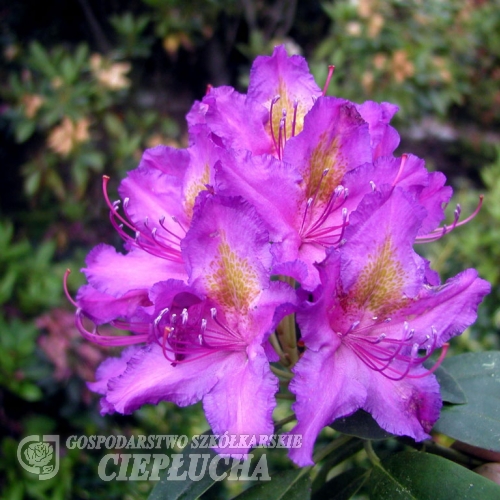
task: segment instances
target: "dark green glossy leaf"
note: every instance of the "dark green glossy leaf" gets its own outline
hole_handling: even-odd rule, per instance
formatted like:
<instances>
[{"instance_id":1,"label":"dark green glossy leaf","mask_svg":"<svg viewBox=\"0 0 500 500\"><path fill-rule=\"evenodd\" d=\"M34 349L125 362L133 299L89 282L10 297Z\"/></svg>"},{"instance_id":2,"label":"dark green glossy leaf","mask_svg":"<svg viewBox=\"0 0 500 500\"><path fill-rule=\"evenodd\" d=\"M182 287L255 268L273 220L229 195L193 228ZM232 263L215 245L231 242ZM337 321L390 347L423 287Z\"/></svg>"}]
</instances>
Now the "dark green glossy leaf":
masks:
<instances>
[{"instance_id":1,"label":"dark green glossy leaf","mask_svg":"<svg viewBox=\"0 0 500 500\"><path fill-rule=\"evenodd\" d=\"M455 404L463 404L467 403L467 398L462 388L452 375L441 365L435 370L434 374L439 382L441 395L444 402ZM431 368L432 364L431 362L427 368Z\"/></svg>"},{"instance_id":2,"label":"dark green glossy leaf","mask_svg":"<svg viewBox=\"0 0 500 500\"><path fill-rule=\"evenodd\" d=\"M365 484L370 500L456 500L460 499L477 500L495 500L500 498L500 486L465 468L439 456L420 452L403 452L391 456L388 460L382 462L383 468L375 467L369 479Z\"/></svg>"},{"instance_id":3,"label":"dark green glossy leaf","mask_svg":"<svg viewBox=\"0 0 500 500\"><path fill-rule=\"evenodd\" d=\"M149 495L148 500L195 500L218 482L217 477L225 476L233 464L232 459L227 461L224 459L219 460L215 473L209 474L207 469L206 473L202 475L201 479L197 481L190 479L188 474L190 463L190 458L196 454L209 455L208 466L212 463L212 459L218 455L211 448L198 449L193 448L191 443L183 450L182 457L182 465L177 469L175 476L180 477L187 476L182 480L173 480L172 475L172 466L169 466L162 474L160 480ZM200 458L200 464L203 459Z\"/></svg>"},{"instance_id":4,"label":"dark green glossy leaf","mask_svg":"<svg viewBox=\"0 0 500 500\"><path fill-rule=\"evenodd\" d=\"M443 366L460 385L466 396L468 403L463 405L447 405L443 408L440 418L434 428L442 433L471 445L493 451L500 451L500 352L469 353L449 358L443 362Z\"/></svg>"},{"instance_id":5,"label":"dark green glossy leaf","mask_svg":"<svg viewBox=\"0 0 500 500\"><path fill-rule=\"evenodd\" d=\"M363 410L359 410L350 416L338 419L329 426L340 432L365 439L376 440L383 439L393 436L391 434L381 428L369 413Z\"/></svg>"},{"instance_id":6,"label":"dark green glossy leaf","mask_svg":"<svg viewBox=\"0 0 500 500\"><path fill-rule=\"evenodd\" d=\"M370 472L365 469L359 468L353 468L338 475L323 485L318 491L314 493L312 499L315 500L348 500L357 493L369 476Z\"/></svg>"},{"instance_id":7,"label":"dark green glossy leaf","mask_svg":"<svg viewBox=\"0 0 500 500\"><path fill-rule=\"evenodd\" d=\"M290 470L281 472L271 476L271 480L266 482L261 482L245 491L235 498L239 500L279 500L283 499L290 500L306 500L310 498L311 494L311 481L308 474L304 474L304 470Z\"/></svg>"}]
</instances>

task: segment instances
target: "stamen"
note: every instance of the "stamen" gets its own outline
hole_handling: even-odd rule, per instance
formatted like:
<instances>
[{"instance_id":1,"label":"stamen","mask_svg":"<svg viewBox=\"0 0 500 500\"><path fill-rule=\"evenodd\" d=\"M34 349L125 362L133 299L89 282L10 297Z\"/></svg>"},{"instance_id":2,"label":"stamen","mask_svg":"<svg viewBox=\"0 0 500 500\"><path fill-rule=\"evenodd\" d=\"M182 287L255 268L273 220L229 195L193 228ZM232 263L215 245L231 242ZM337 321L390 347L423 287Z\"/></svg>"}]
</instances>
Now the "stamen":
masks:
<instances>
[{"instance_id":1,"label":"stamen","mask_svg":"<svg viewBox=\"0 0 500 500\"><path fill-rule=\"evenodd\" d=\"M278 155L279 155L279 148L276 139L274 131L273 116L273 110L274 106L279 99L280 99L280 95L276 95L271 101L270 108L270 124L272 140Z\"/></svg>"},{"instance_id":2,"label":"stamen","mask_svg":"<svg viewBox=\"0 0 500 500\"><path fill-rule=\"evenodd\" d=\"M305 229L308 213L317 200L321 188L321 184L328 174L329 168L323 170L321 177L312 196L307 201L300 231L303 243L312 243L326 247L338 246L341 244L345 229L348 224L348 214L346 208L342 209L341 224L326 225L331 215L342 206L348 196L348 190L341 185L339 185L334 189L325 205L321 209L319 216L312 221L307 229Z\"/></svg>"},{"instance_id":3,"label":"stamen","mask_svg":"<svg viewBox=\"0 0 500 500\"><path fill-rule=\"evenodd\" d=\"M281 160L282 154L282 148L283 132L285 120L286 119L282 118L280 120L279 126L278 145L278 152L277 150L278 159Z\"/></svg>"},{"instance_id":4,"label":"stamen","mask_svg":"<svg viewBox=\"0 0 500 500\"><path fill-rule=\"evenodd\" d=\"M84 338L96 344L104 346L125 346L148 342L149 338L149 334L144 334L124 336L108 336L100 335L96 325L92 332L86 329L82 322L83 311L79 308L78 308L75 315L75 325Z\"/></svg>"},{"instance_id":5,"label":"stamen","mask_svg":"<svg viewBox=\"0 0 500 500\"><path fill-rule=\"evenodd\" d=\"M281 145L283 151L284 147L284 146L287 140L287 128L286 130L287 125L286 121L287 113L286 109L283 109L282 112L282 118L281 120L283 128L283 142Z\"/></svg>"},{"instance_id":6,"label":"stamen","mask_svg":"<svg viewBox=\"0 0 500 500\"><path fill-rule=\"evenodd\" d=\"M294 113L293 111L292 131L291 134L293 138L295 136L296 124L297 113L298 107L298 100L296 99L294 99L293 104Z\"/></svg>"},{"instance_id":7,"label":"stamen","mask_svg":"<svg viewBox=\"0 0 500 500\"><path fill-rule=\"evenodd\" d=\"M329 65L328 68L328 72L326 80L322 93L323 96L325 96L327 92L331 79L335 69L335 66L333 65Z\"/></svg>"},{"instance_id":8,"label":"stamen","mask_svg":"<svg viewBox=\"0 0 500 500\"><path fill-rule=\"evenodd\" d=\"M187 231L180 222L176 216L173 216L171 217L174 222L179 225L179 226L183 231L186 235Z\"/></svg>"},{"instance_id":9,"label":"stamen","mask_svg":"<svg viewBox=\"0 0 500 500\"><path fill-rule=\"evenodd\" d=\"M149 229L149 221L147 217L142 225L149 234L140 229L133 224L127 210L130 200L127 196L123 201L123 209L125 217L119 214L118 210L121 204L120 200L111 203L107 193L107 184L109 181L109 176L103 176L103 192L105 200L110 210L110 219L111 223L123 240L151 254L161 258L175 262L182 262L182 258L179 243L182 238L170 231L160 222L160 225L169 236L159 235L157 228ZM176 237L177 241L172 240L170 236ZM132 231L133 237L126 231Z\"/></svg>"},{"instance_id":10,"label":"stamen","mask_svg":"<svg viewBox=\"0 0 500 500\"><path fill-rule=\"evenodd\" d=\"M411 378L420 378L434 372L441 363L445 356L449 345L444 343L442 353L434 366L423 374L415 375L410 373L413 368L422 365L432 354L436 346L438 337L437 330L432 326L430 335L426 335L422 342L412 342L415 330L410 328L408 322L404 322L402 339L388 337L384 332L377 337L370 336L370 331L374 328L373 324L358 328L360 322L354 322L344 334L337 333L344 344L348 347L371 369L392 380L400 380L406 377ZM387 318L381 322L374 323L378 325L389 322L391 318ZM419 356L419 351L425 351L425 354ZM399 366L395 366L395 362L399 362Z\"/></svg>"},{"instance_id":11,"label":"stamen","mask_svg":"<svg viewBox=\"0 0 500 500\"><path fill-rule=\"evenodd\" d=\"M458 203L454 211L454 219L453 223L449 226L445 225L441 228L437 228L429 233L425 235L417 236L415 240L416 243L427 243L439 240L441 238L446 234L452 231L456 228L466 224L476 217L481 209L484 199L484 195L480 195L478 204L476 208L471 215L459 223L458 221L461 214L461 207Z\"/></svg>"},{"instance_id":12,"label":"stamen","mask_svg":"<svg viewBox=\"0 0 500 500\"><path fill-rule=\"evenodd\" d=\"M71 296L68 289L67 285L67 281L68 277L71 272L72 271L68 268L65 272L63 279L63 289L66 296L69 302L76 308L78 308L78 305Z\"/></svg>"},{"instance_id":13,"label":"stamen","mask_svg":"<svg viewBox=\"0 0 500 500\"><path fill-rule=\"evenodd\" d=\"M407 159L408 155L406 154L402 154L400 165L397 175L392 184L392 187L394 187L397 183L404 169Z\"/></svg>"}]
</instances>

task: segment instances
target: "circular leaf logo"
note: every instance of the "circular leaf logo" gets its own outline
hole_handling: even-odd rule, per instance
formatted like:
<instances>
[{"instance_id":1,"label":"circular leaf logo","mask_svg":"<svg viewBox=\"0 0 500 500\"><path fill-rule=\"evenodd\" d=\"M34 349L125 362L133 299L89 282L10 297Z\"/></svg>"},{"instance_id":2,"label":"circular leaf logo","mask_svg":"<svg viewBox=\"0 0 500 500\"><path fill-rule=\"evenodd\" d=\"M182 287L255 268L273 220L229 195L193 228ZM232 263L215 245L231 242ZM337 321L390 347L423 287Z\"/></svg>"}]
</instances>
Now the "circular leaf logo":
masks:
<instances>
[{"instance_id":1,"label":"circular leaf logo","mask_svg":"<svg viewBox=\"0 0 500 500\"><path fill-rule=\"evenodd\" d=\"M33 442L25 449L24 454L27 461L31 466L36 466L40 467L46 465L52 460L53 456L53 449L51 445L45 442Z\"/></svg>"}]
</instances>

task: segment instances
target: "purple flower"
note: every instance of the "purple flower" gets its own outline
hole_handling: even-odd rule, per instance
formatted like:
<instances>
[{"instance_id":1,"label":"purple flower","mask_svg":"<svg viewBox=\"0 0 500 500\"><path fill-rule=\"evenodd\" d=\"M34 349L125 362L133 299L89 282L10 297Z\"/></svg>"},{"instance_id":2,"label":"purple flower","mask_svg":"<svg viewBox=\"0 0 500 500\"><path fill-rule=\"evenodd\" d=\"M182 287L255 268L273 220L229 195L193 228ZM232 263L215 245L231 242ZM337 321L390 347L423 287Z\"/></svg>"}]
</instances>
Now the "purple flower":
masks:
<instances>
[{"instance_id":1,"label":"purple flower","mask_svg":"<svg viewBox=\"0 0 500 500\"><path fill-rule=\"evenodd\" d=\"M147 345L128 347L119 359L108 359L97 371L97 381L88 386L104 396L101 403L103 413L130 413L144 404L170 400L182 407L202 400L207 418L215 434L273 434L272 415L279 380L271 372L263 345L283 315L277 310L295 302L295 293L286 283L270 281L271 256L269 238L253 208L241 199L220 198L207 192L197 200L190 228L181 244L181 253L187 269L188 280L169 279L152 268L167 260L150 253L151 269L132 269L135 249L126 255L112 255L107 266L97 266L93 258L89 259L87 274L93 285L108 283L108 288L101 292L109 295L119 293L119 298L105 301L111 313L100 318L132 331L137 335L121 337L100 337L84 330L80 315L95 316L95 308L90 307L86 297L78 299L84 313L79 312L81 330L91 340L112 345L145 343ZM133 289L139 290L142 302L129 292L121 296L119 285L133 282ZM100 260L108 257L99 246L96 251ZM223 449L224 453L243 453L247 451ZM114 265L120 259L121 266Z\"/></svg>"},{"instance_id":2,"label":"purple flower","mask_svg":"<svg viewBox=\"0 0 500 500\"><path fill-rule=\"evenodd\" d=\"M214 191L229 196L242 196L255 206L270 232L277 271L285 266L302 285L312 291L320 282L314 263L324 260L327 248L339 246L349 222L349 216L366 194L385 184L403 186L428 210L426 223L422 224L419 238L432 240L443 233L432 233L444 217L443 207L451 198L451 188L444 186L444 176L439 173L429 174L422 160L412 156L396 159L392 155L399 142L399 134L388 124L398 108L392 104L368 102L361 105L333 97L325 97L311 75L304 59L298 56L288 57L283 47L277 47L272 56L258 57L252 67L248 92L245 96L228 87L212 89L202 101L194 106L187 119L192 124L204 124L223 147L219 162L215 164Z\"/></svg>"},{"instance_id":3,"label":"purple flower","mask_svg":"<svg viewBox=\"0 0 500 500\"><path fill-rule=\"evenodd\" d=\"M369 412L381 427L394 434L410 436L416 440L424 440L439 416L441 401L437 379L422 364L437 348L441 347L452 337L459 334L475 320L478 305L490 288L488 283L478 278L475 270L467 270L440 286L435 275L429 271L427 262L413 251L412 245L427 212L406 192L399 188L375 192L365 197L356 212L352 214L351 225L345 232L346 243L337 251L331 250L323 263L317 265L322 285L315 291L313 301L304 303L296 317L307 349L293 370L295 375L289 389L298 397L293 407L299 422L291 432L303 435L303 447L289 451L291 458L301 466L310 464L314 442L321 429L338 418L349 415L361 408Z\"/></svg>"},{"instance_id":4,"label":"purple flower","mask_svg":"<svg viewBox=\"0 0 500 500\"><path fill-rule=\"evenodd\" d=\"M240 94L230 87L214 88L188 112L189 147L183 150L160 146L146 151L138 168L128 173L119 188L120 202L108 201L111 222L125 242L123 254L104 244L90 251L83 270L89 282L78 291L76 323L84 338L101 345L126 346L120 357L105 360L89 387L101 395L102 413L130 413L142 405L168 401L184 406L201 401L214 434L271 434L278 380L268 364L279 358L288 366L298 358L295 330L279 322L295 311L306 350L296 366L290 388L297 398L294 408L299 422L293 432L304 434L303 447L289 452L298 465L310 464L316 434L326 425L361 408L371 413L380 426L395 434L423 440L438 417L441 404L437 380L421 363L474 321L478 305L490 286L469 269L442 285L427 261L413 252L413 243L436 240L459 224L459 207L451 227L438 228L452 193L441 173L428 173L423 161L413 155L393 156L400 137L389 123L397 108L393 104L367 102L361 105L325 95L314 81L303 57L288 57L283 47L277 47L272 56L257 58L251 70L248 94ZM130 335L99 335L98 326L108 323ZM300 286L298 292L275 275L291 276ZM277 329L277 336L275 353L270 346L269 337ZM220 449L222 453L242 453L247 450Z\"/></svg>"}]
</instances>

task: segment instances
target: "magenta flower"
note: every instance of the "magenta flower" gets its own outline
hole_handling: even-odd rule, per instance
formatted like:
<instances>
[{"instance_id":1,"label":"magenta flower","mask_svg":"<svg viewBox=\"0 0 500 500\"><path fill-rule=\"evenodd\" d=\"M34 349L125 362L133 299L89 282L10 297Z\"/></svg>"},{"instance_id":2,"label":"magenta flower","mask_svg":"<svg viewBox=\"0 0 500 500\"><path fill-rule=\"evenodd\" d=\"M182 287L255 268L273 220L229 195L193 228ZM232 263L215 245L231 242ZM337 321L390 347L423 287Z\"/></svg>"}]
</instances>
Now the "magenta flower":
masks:
<instances>
[{"instance_id":1,"label":"magenta flower","mask_svg":"<svg viewBox=\"0 0 500 500\"><path fill-rule=\"evenodd\" d=\"M423 161L413 156L396 159L392 155L399 142L399 134L388 124L398 108L392 104L368 102L358 105L342 99L326 97L315 83L304 59L298 56L287 57L284 47L277 47L271 57L258 57L252 66L248 94L244 96L227 87L211 90L202 101L194 106L187 119L193 124L202 123L210 129L224 149L216 166L214 190L227 196L242 196L255 206L270 232L277 271L285 273L285 268L305 287L312 290L319 284L319 276L313 263L324 260L327 248L339 246L349 222L349 216L366 194L385 184L403 186L428 210L427 222L421 226L420 239L435 239L434 231L444 217L443 207L451 198L451 188L444 186L444 175L426 171Z\"/></svg>"},{"instance_id":2,"label":"magenta flower","mask_svg":"<svg viewBox=\"0 0 500 500\"><path fill-rule=\"evenodd\" d=\"M144 347L134 346L124 351L119 359L108 359L97 371L97 382L89 385L91 389L102 394L102 413L130 413L144 404L171 401L181 406L192 404L202 399L206 415L214 433L247 434L273 434L272 413L275 404L274 395L278 388L278 379L271 371L263 345L283 315L279 310L295 303L295 293L286 283L270 281L271 258L269 238L253 208L240 199L219 198L207 193L198 200L191 226L181 245L189 277L189 283L173 279L163 279L161 273L147 272L141 285L149 303L128 302L134 313L126 315L124 308L117 308L120 317L113 318L115 326L126 327L138 334L124 337L102 337L84 332L88 338L112 345L146 343ZM124 265L114 268L114 280L120 283L129 278L129 269ZM109 274L91 265L93 274L112 282ZM150 254L151 263L161 264L162 259ZM80 301L80 305L86 313L88 303ZM120 257L125 262L133 252ZM244 453L248 450L238 449L234 453ZM224 454L234 450L223 449ZM113 269L113 260L108 267Z\"/></svg>"},{"instance_id":3,"label":"magenta flower","mask_svg":"<svg viewBox=\"0 0 500 500\"><path fill-rule=\"evenodd\" d=\"M467 270L440 286L435 273L429 271L428 263L412 250L412 244L427 213L405 191L399 189L375 192L366 197L352 216L351 225L346 231L346 243L337 251L332 250L318 267L322 285L315 291L313 302L305 302L296 317L307 349L294 369L295 377L289 387L297 398L294 408L299 424L290 432L303 434L303 447L289 451L291 458L301 466L310 464L314 442L321 429L338 418L349 415L361 408L369 412L382 428L394 434L409 436L419 441L425 439L439 416L441 401L438 383L432 373L421 365L436 350L452 337L459 334L475 320L478 305L490 288L488 283L478 278L475 270Z\"/></svg>"},{"instance_id":4,"label":"magenta flower","mask_svg":"<svg viewBox=\"0 0 500 500\"><path fill-rule=\"evenodd\" d=\"M428 173L423 161L412 155L393 156L400 137L389 123L398 108L392 104L367 102L361 105L326 95L314 82L303 57L288 57L283 47L277 47L272 56L257 58L251 70L248 94L240 94L230 87L214 88L188 112L189 148L181 150L161 146L146 151L138 168L130 172L119 188L120 202L108 201L111 222L125 242L125 254L102 244L89 253L84 271L89 283L78 291L76 323L84 338L101 345L127 346L120 357L105 360L90 388L101 395L102 413L130 413L142 405L168 401L184 406L201 401L214 434L271 434L278 381L269 364L279 358L288 367L298 359L295 330L279 322L294 311L306 350L295 367L290 389L296 396L297 434L303 434L303 447L289 452L298 465L312 464L312 451L317 434L326 425L361 408L371 413L380 426L395 434L424 440L439 415L441 401L435 376L421 365L431 354L475 321L477 306L490 287L470 269L441 285L427 262L413 251L413 243L433 241L460 224L458 207L451 227L439 227L452 192L441 173ZM108 323L130 335L99 335L98 326ZM298 291L275 277L279 275L294 278L300 286ZM248 451L223 449L223 454Z\"/></svg>"}]
</instances>

